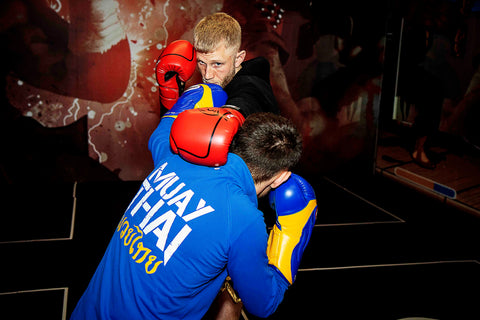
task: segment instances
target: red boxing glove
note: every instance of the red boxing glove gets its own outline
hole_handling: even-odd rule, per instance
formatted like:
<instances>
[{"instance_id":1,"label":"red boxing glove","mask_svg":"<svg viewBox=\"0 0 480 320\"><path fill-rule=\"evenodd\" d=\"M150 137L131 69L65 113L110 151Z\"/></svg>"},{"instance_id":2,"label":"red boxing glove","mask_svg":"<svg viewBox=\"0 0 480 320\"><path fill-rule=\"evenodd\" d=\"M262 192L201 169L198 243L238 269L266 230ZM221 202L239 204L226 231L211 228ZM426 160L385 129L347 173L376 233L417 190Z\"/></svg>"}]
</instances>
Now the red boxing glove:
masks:
<instances>
[{"instance_id":1,"label":"red boxing glove","mask_svg":"<svg viewBox=\"0 0 480 320\"><path fill-rule=\"evenodd\" d=\"M162 52L157 61L156 68L156 78L159 85L160 97L160 101L165 108L170 109L175 103L184 90L185 84L192 76L196 67L196 52L193 46L189 41L183 40L178 40L169 44Z\"/></svg>"},{"instance_id":2,"label":"red boxing glove","mask_svg":"<svg viewBox=\"0 0 480 320\"><path fill-rule=\"evenodd\" d=\"M243 124L244 120L243 116L236 110L227 108L199 108L185 111L179 114L172 125L170 135L170 145L174 153L178 154L185 160L196 164L215 167L224 165L227 161L229 147L233 138L239 127Z\"/></svg>"}]
</instances>

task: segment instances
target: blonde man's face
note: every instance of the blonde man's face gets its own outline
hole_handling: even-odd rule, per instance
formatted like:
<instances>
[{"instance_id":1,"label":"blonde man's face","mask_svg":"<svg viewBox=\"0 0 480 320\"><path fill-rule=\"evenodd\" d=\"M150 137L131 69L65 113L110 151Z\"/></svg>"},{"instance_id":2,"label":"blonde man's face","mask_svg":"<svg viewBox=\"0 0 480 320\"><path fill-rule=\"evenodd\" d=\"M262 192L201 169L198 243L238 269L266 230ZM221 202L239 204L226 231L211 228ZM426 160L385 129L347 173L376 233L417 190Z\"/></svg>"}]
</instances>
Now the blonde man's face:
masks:
<instances>
[{"instance_id":1,"label":"blonde man's face","mask_svg":"<svg viewBox=\"0 0 480 320\"><path fill-rule=\"evenodd\" d=\"M220 85L221 87L225 87L233 78L238 70L239 70L244 58L244 51L238 52L221 44L213 52L203 53L197 52L197 65L202 77L203 82Z\"/></svg>"}]
</instances>

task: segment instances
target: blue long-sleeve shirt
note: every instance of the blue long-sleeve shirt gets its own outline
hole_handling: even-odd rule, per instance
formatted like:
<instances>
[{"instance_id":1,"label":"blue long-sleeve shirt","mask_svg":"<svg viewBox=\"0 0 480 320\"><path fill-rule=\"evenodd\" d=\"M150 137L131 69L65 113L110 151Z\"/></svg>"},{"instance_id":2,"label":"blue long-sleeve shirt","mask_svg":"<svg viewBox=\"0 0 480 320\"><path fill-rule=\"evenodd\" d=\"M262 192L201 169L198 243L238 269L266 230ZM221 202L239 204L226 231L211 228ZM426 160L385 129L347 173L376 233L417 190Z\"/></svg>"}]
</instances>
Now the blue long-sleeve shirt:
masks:
<instances>
[{"instance_id":1,"label":"blue long-sleeve shirt","mask_svg":"<svg viewBox=\"0 0 480 320\"><path fill-rule=\"evenodd\" d=\"M102 260L85 292L70 319L201 319L218 293L227 275L231 277L235 289L249 312L260 317L265 317L274 312L281 301L289 284L268 263L266 251L268 237L262 212L258 210L254 183L248 168L241 158L234 154L229 154L227 164L218 168L195 165L185 161L170 151L168 140L172 119L165 117L150 138L149 145L154 160L155 168L145 180L127 209L114 234Z\"/></svg>"}]
</instances>

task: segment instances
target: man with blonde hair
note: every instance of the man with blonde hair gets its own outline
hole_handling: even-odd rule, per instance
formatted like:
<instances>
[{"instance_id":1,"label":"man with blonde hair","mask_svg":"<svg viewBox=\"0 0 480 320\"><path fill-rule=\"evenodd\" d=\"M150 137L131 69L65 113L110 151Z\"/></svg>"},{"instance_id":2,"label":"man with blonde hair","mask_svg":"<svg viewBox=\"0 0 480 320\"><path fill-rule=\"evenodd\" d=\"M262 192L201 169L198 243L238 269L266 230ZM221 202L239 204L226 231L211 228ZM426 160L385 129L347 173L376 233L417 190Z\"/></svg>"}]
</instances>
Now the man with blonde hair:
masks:
<instances>
[{"instance_id":1,"label":"man with blonde hair","mask_svg":"<svg viewBox=\"0 0 480 320\"><path fill-rule=\"evenodd\" d=\"M245 117L257 111L279 113L277 103L271 87L269 78L270 70L269 62L264 57L258 57L246 61L247 52L241 49L241 35L242 31L238 21L226 13L218 12L202 18L193 30L194 45L196 52L197 67L201 74L204 83L210 83L219 85L223 87L228 96L226 106L239 110Z\"/></svg>"}]
</instances>

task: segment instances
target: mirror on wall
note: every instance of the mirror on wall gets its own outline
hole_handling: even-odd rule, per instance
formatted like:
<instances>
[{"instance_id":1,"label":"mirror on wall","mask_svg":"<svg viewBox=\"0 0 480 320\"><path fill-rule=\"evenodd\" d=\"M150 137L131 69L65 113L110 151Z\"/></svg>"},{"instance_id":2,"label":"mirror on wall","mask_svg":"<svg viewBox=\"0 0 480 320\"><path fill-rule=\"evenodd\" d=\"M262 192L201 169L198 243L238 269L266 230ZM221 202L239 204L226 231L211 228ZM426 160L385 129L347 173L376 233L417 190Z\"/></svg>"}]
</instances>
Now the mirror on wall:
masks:
<instances>
[{"instance_id":1,"label":"mirror on wall","mask_svg":"<svg viewBox=\"0 0 480 320\"><path fill-rule=\"evenodd\" d=\"M451 204L473 212L480 212L480 130L478 124L480 105L480 1L409 1L396 3L388 28L388 66L385 77L391 80L384 82L384 87L376 157L376 172L399 181Z\"/></svg>"}]
</instances>

